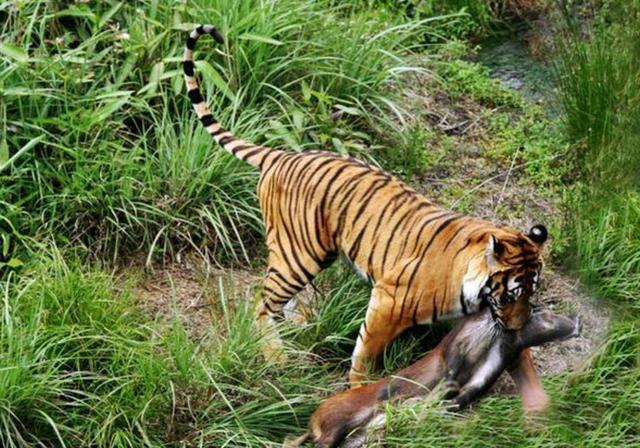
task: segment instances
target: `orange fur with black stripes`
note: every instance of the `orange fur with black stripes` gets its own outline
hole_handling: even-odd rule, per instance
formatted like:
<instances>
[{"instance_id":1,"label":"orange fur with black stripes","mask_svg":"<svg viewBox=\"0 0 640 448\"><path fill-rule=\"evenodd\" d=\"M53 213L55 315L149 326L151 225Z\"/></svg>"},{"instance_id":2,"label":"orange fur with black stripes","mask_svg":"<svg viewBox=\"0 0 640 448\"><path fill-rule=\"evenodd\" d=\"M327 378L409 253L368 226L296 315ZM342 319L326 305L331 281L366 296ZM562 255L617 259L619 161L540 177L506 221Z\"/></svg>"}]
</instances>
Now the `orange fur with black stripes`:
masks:
<instances>
[{"instance_id":1,"label":"orange fur with black stripes","mask_svg":"<svg viewBox=\"0 0 640 448\"><path fill-rule=\"evenodd\" d=\"M207 33L222 45L223 37L210 25L200 25L192 32L187 41L183 65L189 96L200 120L210 135L227 151L259 169L261 173L258 189L259 201L264 217L268 250L268 269L258 310L258 321L268 336L267 354L272 355L279 350L280 342L274 332L274 320L289 300L340 254L344 255L360 274L367 278L373 286L370 303L354 351L350 376L353 385L358 385L367 360L375 359L388 343L410 326L457 317L478 311L485 302L491 306L494 318L508 328L520 328L529 316L528 302L518 301L519 291L525 283L537 284L542 250L547 234L544 226L536 226L527 234L483 220L455 213L441 208L393 176L362 161L328 152L314 151L295 153L262 146L241 140L222 127L212 115L200 92L194 72L193 53L197 39ZM482 299L481 291L494 273L505 271L514 272L523 267L530 275L514 274L508 281L514 297L507 303Z\"/></svg>"}]
</instances>

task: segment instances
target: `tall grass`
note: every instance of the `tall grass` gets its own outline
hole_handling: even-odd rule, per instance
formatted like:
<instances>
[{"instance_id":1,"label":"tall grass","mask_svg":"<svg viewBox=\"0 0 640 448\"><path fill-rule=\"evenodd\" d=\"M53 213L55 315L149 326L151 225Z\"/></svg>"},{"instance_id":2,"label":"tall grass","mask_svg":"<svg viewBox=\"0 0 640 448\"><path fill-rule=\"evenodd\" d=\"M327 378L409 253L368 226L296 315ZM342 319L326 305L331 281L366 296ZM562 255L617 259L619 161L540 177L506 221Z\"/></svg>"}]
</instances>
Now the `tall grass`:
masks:
<instances>
[{"instance_id":1,"label":"tall grass","mask_svg":"<svg viewBox=\"0 0 640 448\"><path fill-rule=\"evenodd\" d=\"M637 1L604 6L597 21L586 28L576 20L576 15L567 2L561 2L567 29L559 44L559 62L557 67L561 102L565 112L567 126L570 136L576 141L574 159L577 167L589 181L609 183L616 187L625 187L624 182L632 180L637 186L640 179L637 174L640 167L640 122L637 118L640 114L640 97L637 86L640 75L640 17L640 6ZM610 182L612 176L616 182Z\"/></svg>"},{"instance_id":2,"label":"tall grass","mask_svg":"<svg viewBox=\"0 0 640 448\"><path fill-rule=\"evenodd\" d=\"M116 293L109 278L101 273L87 275L76 267L63 263L55 252L45 260L41 260L30 279L19 279L11 273L0 285L3 298L2 309L3 321L0 330L1 388L0 427L0 443L8 447L42 445L75 446L86 444L98 446L138 446L149 437L148 430L142 422L157 422L164 419L164 415L158 413L159 408L168 408L167 385L161 382L167 370L161 358L155 355L156 344L142 341L152 341L150 329L131 310L129 299Z\"/></svg>"},{"instance_id":3,"label":"tall grass","mask_svg":"<svg viewBox=\"0 0 640 448\"><path fill-rule=\"evenodd\" d=\"M572 195L569 204L571 217L574 221L568 229L572 233L574 254L572 258L583 279L602 296L625 300L640 310L640 300L638 300L638 289L640 285L640 238L637 231L640 226L640 196L637 191L623 192L612 195L602 196L596 192L588 196L583 191Z\"/></svg>"},{"instance_id":4,"label":"tall grass","mask_svg":"<svg viewBox=\"0 0 640 448\"><path fill-rule=\"evenodd\" d=\"M219 261L250 258L245 243L260 232L261 224L253 191L257 174L218 151L196 121L185 95L179 64L186 33L195 23L213 22L228 36L226 45L218 49L204 39L196 62L213 109L226 125L247 139L298 150L311 147L357 153L369 158L368 147L378 141L400 139L399 129L404 113L387 84L401 72L412 69L403 58L417 45L421 22L391 21L390 16L365 12L346 13L343 7L325 2L251 0L245 2L214 0L174 4L150 1L133 4L111 1L90 5L72 2L44 2L32 0L1 9L0 118L0 213L3 223L26 235L54 235L61 244L84 245L89 251L115 260L127 252L145 252L149 258L195 249Z\"/></svg>"},{"instance_id":5,"label":"tall grass","mask_svg":"<svg viewBox=\"0 0 640 448\"><path fill-rule=\"evenodd\" d=\"M0 348L0 445L8 447L45 446L94 446L99 447L180 446L259 446L280 442L288 434L298 432L318 401L314 394L336 379L329 364L317 363L307 350L312 349L299 344L291 353L292 359L285 369L263 361L259 355L260 341L253 328L253 306L249 303L236 301L232 293L222 290L215 304L225 310L201 342L191 340L177 317L169 324L152 320L134 309L128 285L101 271L83 268L75 262L64 262L58 250L43 248L43 253L24 267L22 279L11 273L0 284L1 307Z\"/></svg>"},{"instance_id":6,"label":"tall grass","mask_svg":"<svg viewBox=\"0 0 640 448\"><path fill-rule=\"evenodd\" d=\"M640 73L640 49L639 43L640 3L634 1L604 6L590 28L578 25L568 4L562 4L567 30L561 42L558 69L561 102L565 111L567 128L574 141L573 150L577 181L568 197L569 224L567 229L573 236L572 258L582 275L604 296L628 299L637 303L637 291L640 286L639 242L633 229L639 225L640 207L638 192L640 160L640 94L636 88Z\"/></svg>"}]
</instances>

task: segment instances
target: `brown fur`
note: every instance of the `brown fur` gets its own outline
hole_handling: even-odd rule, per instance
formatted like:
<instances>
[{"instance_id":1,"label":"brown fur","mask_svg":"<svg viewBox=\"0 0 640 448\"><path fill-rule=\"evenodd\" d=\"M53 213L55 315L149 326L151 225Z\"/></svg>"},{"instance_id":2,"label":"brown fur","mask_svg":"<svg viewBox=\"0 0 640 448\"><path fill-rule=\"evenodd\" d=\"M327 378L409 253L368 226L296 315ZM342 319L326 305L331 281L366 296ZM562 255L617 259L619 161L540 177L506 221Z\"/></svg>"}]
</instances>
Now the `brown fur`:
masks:
<instances>
[{"instance_id":1,"label":"brown fur","mask_svg":"<svg viewBox=\"0 0 640 448\"><path fill-rule=\"evenodd\" d=\"M440 342L436 348L413 364L393 376L371 384L339 393L322 402L310 418L308 434L317 447L328 448L337 446L351 433L364 430L381 411L383 402L390 400L396 401L425 395L442 380L456 408L465 407L488 389L505 369L510 367L525 348L554 340L577 336L582 328L579 319L558 316L547 310L538 311L519 331L501 330L495 326L487 312L465 318Z\"/></svg>"},{"instance_id":2,"label":"brown fur","mask_svg":"<svg viewBox=\"0 0 640 448\"><path fill-rule=\"evenodd\" d=\"M192 59L196 41L202 34L209 34L222 44L223 39L212 26L199 26L190 35L184 57L185 80L196 112L209 133L226 150L261 170L258 195L265 222L267 246L269 250L267 274L263 286L263 296L258 309L258 321L268 337L267 354L277 354L280 344L274 333L275 317L279 315L287 302L341 253L373 286L370 303L354 351L350 376L353 385L358 385L367 360L375 359L386 345L409 327L442 319L456 318L479 310L490 294L481 294L481 290L493 275L505 272L515 275L522 269L539 272L546 230L527 234L483 220L451 212L436 205L393 176L362 161L328 152L313 151L296 153L268 148L240 140L224 128L214 119L199 90ZM529 315L528 301L524 300L501 304L489 299L495 315L507 328L519 328ZM527 283L537 282L537 277L526 276Z\"/></svg>"}]
</instances>

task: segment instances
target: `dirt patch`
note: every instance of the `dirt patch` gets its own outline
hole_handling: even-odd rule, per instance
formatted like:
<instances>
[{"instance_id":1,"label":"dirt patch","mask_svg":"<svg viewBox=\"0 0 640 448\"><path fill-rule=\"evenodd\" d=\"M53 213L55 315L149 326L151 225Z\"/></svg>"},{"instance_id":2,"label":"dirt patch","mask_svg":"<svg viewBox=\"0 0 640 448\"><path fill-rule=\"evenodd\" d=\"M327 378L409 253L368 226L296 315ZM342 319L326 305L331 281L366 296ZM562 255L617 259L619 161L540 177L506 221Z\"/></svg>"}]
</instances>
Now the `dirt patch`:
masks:
<instances>
[{"instance_id":1,"label":"dirt patch","mask_svg":"<svg viewBox=\"0 0 640 448\"><path fill-rule=\"evenodd\" d=\"M176 317L180 319L192 338L199 339L205 336L212 326L213 319L220 319L220 295L224 295L233 304L240 300L251 300L256 286L260 284L260 277L250 271L235 269L222 269L209 267L197 259L187 262L171 264L145 272L133 291L133 295L140 308L154 318L168 323Z\"/></svg>"}]
</instances>

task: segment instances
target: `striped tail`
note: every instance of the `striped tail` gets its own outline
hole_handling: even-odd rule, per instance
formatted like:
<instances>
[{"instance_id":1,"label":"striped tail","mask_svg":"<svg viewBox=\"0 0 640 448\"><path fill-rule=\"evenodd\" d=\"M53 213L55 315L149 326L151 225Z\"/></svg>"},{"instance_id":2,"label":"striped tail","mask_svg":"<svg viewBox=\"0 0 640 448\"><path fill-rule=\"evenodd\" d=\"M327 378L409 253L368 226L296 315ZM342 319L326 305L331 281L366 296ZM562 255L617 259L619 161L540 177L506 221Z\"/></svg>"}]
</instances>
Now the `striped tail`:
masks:
<instances>
[{"instance_id":1,"label":"striped tail","mask_svg":"<svg viewBox=\"0 0 640 448\"><path fill-rule=\"evenodd\" d=\"M223 128L219 122L212 115L200 91L199 86L194 70L193 54L197 40L204 34L209 34L218 44L224 44L224 38L212 25L198 25L190 34L187 40L183 60L183 68L188 94L199 119L208 132L224 149L240 159L256 167L261 167L267 157L277 151L270 148L253 144L237 138L229 131Z\"/></svg>"}]
</instances>

